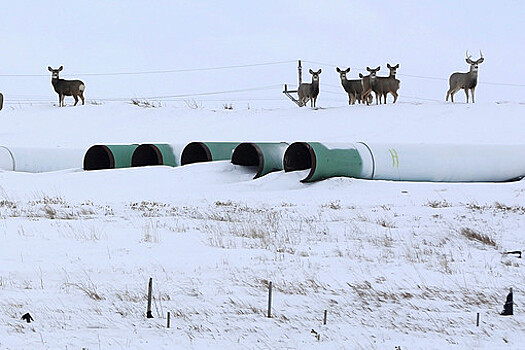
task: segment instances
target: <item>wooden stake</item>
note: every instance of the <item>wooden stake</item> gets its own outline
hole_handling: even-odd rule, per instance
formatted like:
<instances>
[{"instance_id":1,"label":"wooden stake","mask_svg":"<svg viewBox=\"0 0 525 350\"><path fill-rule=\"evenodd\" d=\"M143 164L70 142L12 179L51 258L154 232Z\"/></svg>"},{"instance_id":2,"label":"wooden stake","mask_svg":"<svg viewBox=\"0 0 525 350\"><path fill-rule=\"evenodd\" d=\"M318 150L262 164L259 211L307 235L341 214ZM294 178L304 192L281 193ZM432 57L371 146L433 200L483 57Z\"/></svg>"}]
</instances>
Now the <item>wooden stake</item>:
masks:
<instances>
[{"instance_id":1,"label":"wooden stake","mask_svg":"<svg viewBox=\"0 0 525 350\"><path fill-rule=\"evenodd\" d=\"M170 312L167 312L167 328L170 328Z\"/></svg>"},{"instance_id":2,"label":"wooden stake","mask_svg":"<svg viewBox=\"0 0 525 350\"><path fill-rule=\"evenodd\" d=\"M327 310L324 310L324 312L323 325L326 325L327 323Z\"/></svg>"},{"instance_id":3,"label":"wooden stake","mask_svg":"<svg viewBox=\"0 0 525 350\"><path fill-rule=\"evenodd\" d=\"M479 327L480 315L479 311L477 314L476 325L478 327Z\"/></svg>"},{"instance_id":4,"label":"wooden stake","mask_svg":"<svg viewBox=\"0 0 525 350\"><path fill-rule=\"evenodd\" d=\"M148 297L147 312L146 317L149 318L153 318L152 312L151 311L152 293L152 279L150 276L149 280L148 289Z\"/></svg>"},{"instance_id":5,"label":"wooden stake","mask_svg":"<svg viewBox=\"0 0 525 350\"><path fill-rule=\"evenodd\" d=\"M268 310L267 317L270 318L272 317L271 311L272 303L272 283L270 280L269 285L268 303Z\"/></svg>"},{"instance_id":6,"label":"wooden stake","mask_svg":"<svg viewBox=\"0 0 525 350\"><path fill-rule=\"evenodd\" d=\"M301 60L298 60L298 88L301 85L302 81L302 67Z\"/></svg>"}]
</instances>

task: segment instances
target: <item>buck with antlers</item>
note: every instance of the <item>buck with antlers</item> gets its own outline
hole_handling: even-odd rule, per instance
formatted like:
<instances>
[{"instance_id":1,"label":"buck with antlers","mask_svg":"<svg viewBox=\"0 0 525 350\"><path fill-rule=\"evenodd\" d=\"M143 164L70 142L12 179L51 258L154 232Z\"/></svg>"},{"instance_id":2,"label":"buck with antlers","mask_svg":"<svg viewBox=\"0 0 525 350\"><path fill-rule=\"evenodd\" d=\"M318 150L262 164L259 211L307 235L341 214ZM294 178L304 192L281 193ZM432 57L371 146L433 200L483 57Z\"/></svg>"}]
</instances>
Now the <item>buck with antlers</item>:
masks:
<instances>
[{"instance_id":1,"label":"buck with antlers","mask_svg":"<svg viewBox=\"0 0 525 350\"><path fill-rule=\"evenodd\" d=\"M52 77L51 82L53 86L55 91L59 97L59 107L64 106L64 100L65 96L73 96L75 100L74 106L76 106L78 102L78 96L82 101L83 106L85 102L83 94L85 89L85 85L82 81L78 80L67 80L59 78L59 72L63 70L63 66L61 66L57 69L53 69L52 67L48 66L48 70L52 73Z\"/></svg>"},{"instance_id":2,"label":"buck with antlers","mask_svg":"<svg viewBox=\"0 0 525 350\"><path fill-rule=\"evenodd\" d=\"M480 49L480 59L473 61L466 50L466 61L470 66L470 71L466 73L456 72L451 75L449 79L449 84L450 88L447 92L446 101L448 101L449 95L453 103L454 101L454 94L460 90L460 89L464 89L466 97L466 102L469 103L469 90L472 97L472 103L475 103L474 95L476 86L477 86L479 64L480 64L485 60Z\"/></svg>"}]
</instances>

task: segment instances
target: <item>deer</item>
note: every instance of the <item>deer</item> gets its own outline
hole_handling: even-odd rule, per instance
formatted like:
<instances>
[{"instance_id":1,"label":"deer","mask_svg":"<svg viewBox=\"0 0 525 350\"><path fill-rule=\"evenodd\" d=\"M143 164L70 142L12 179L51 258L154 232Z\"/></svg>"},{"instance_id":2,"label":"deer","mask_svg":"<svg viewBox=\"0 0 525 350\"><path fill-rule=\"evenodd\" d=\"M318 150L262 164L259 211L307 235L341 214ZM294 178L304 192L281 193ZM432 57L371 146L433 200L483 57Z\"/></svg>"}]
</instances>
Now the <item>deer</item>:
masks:
<instances>
[{"instance_id":1,"label":"deer","mask_svg":"<svg viewBox=\"0 0 525 350\"><path fill-rule=\"evenodd\" d=\"M299 105L300 107L305 106L310 99L312 109L316 106L316 100L318 96L319 92L319 76L322 72L322 68L315 72L311 69L309 69L309 72L312 76L312 83L301 83L298 88Z\"/></svg>"},{"instance_id":2,"label":"deer","mask_svg":"<svg viewBox=\"0 0 525 350\"><path fill-rule=\"evenodd\" d=\"M51 82L53 86L55 91L58 95L59 99L59 107L64 107L64 100L65 96L73 96L75 100L74 106L76 106L78 102L78 96L82 101L82 106L86 103L83 94L85 90L85 85L82 81L78 80L67 80L59 78L59 72L63 70L63 66L61 66L57 69L53 69L52 67L48 66L48 70L52 73L52 77Z\"/></svg>"},{"instance_id":3,"label":"deer","mask_svg":"<svg viewBox=\"0 0 525 350\"><path fill-rule=\"evenodd\" d=\"M361 94L362 96L363 88L362 83L360 79L358 80L347 80L346 74L350 72L351 68L349 66L346 70L342 70L338 67L336 67L336 71L339 73L342 85L344 89L347 93L349 98L349 105L355 104L356 100L360 103L362 103Z\"/></svg>"},{"instance_id":4,"label":"deer","mask_svg":"<svg viewBox=\"0 0 525 350\"><path fill-rule=\"evenodd\" d=\"M367 76L363 76L363 74L359 73L359 76L362 80L363 91L361 97L362 101L366 101L367 105L371 105L370 104L372 100L368 98L371 97L371 92L374 91L376 96L376 105L379 99L377 89L377 73L380 69L380 65L377 68L373 69L369 67L365 67L370 74Z\"/></svg>"},{"instance_id":5,"label":"deer","mask_svg":"<svg viewBox=\"0 0 525 350\"><path fill-rule=\"evenodd\" d=\"M460 90L460 89L464 89L466 97L466 102L469 103L469 90L472 97L472 103L475 103L474 93L477 85L479 64L480 64L485 60L480 49L480 58L475 61L471 59L472 56L468 54L468 49L466 52L466 61L470 66L469 72L464 73L460 72L456 72L451 75L449 79L449 84L450 88L447 92L446 99L447 102L450 96L452 104L454 101L454 94Z\"/></svg>"},{"instance_id":6,"label":"deer","mask_svg":"<svg viewBox=\"0 0 525 350\"><path fill-rule=\"evenodd\" d=\"M387 95L388 93L392 94L394 99L392 103L396 103L398 96L397 90L398 90L400 85L400 81L396 77L397 69L399 68L399 64L392 66L387 63L387 67L390 71L390 75L387 77L376 77L376 86L375 90L379 95L379 103L381 103L381 97L382 95L385 105L387 102Z\"/></svg>"}]
</instances>

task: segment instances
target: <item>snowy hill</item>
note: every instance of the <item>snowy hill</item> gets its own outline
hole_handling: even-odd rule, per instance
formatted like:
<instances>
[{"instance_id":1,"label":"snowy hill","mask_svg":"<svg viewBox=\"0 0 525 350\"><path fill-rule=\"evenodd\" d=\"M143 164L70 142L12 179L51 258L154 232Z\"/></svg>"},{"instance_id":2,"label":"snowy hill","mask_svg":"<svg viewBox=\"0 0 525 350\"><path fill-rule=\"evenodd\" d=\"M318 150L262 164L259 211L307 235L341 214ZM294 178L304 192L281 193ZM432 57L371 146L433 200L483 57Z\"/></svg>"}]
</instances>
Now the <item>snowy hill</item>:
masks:
<instances>
[{"instance_id":1,"label":"snowy hill","mask_svg":"<svg viewBox=\"0 0 525 350\"><path fill-rule=\"evenodd\" d=\"M254 169L222 161L171 168L166 166L93 171L76 168L47 173L0 172L1 253L0 258L0 349L238 349L376 349L521 348L524 320L521 305L524 280L522 259L506 252L524 249L525 180L503 183L448 183L373 181L338 177L314 183L300 183L306 172L274 172L253 181ZM155 2L155 6L120 1L73 4L18 2L7 5L0 26L5 36L0 86L6 101L0 115L0 145L35 150L62 147L83 150L96 143L163 142L182 145L192 141L297 141L524 145L525 124L524 74L514 64L523 60L525 39L520 32L525 5L513 2L461 4L452 1L393 4L386 2L267 2L259 4ZM352 66L352 78L369 66L382 65L384 76L386 63L400 63L401 94L397 104L349 106L334 68ZM456 105L444 102L450 72L467 70L465 50L477 57L481 47L484 57L475 104L464 104L464 94L458 92ZM282 94L282 84L296 85L296 59L303 59L305 81L309 80L307 69L322 69L318 109L298 108ZM79 78L86 82L87 105L59 107L46 67L64 65L64 78ZM514 317L499 315L511 286L516 300ZM153 320L145 317L148 278L153 278ZM266 317L269 281L273 286L272 318ZM30 325L20 318L28 311L35 320ZM166 328L167 311L171 313L171 328Z\"/></svg>"}]
</instances>

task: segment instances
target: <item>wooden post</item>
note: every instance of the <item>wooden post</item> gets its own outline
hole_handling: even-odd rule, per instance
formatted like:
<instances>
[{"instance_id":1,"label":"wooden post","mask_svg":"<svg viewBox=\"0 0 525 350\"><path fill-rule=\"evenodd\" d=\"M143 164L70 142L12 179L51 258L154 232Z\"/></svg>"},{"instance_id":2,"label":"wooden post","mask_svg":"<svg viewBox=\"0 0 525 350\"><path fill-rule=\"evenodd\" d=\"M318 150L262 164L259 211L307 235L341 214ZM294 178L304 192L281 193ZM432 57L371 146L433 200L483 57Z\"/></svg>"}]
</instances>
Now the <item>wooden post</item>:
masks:
<instances>
[{"instance_id":1,"label":"wooden post","mask_svg":"<svg viewBox=\"0 0 525 350\"><path fill-rule=\"evenodd\" d=\"M170 312L167 312L167 328L170 328Z\"/></svg>"},{"instance_id":2,"label":"wooden post","mask_svg":"<svg viewBox=\"0 0 525 350\"><path fill-rule=\"evenodd\" d=\"M267 317L270 318L272 317L271 311L272 303L272 283L270 280L269 285L268 303L268 308Z\"/></svg>"},{"instance_id":3,"label":"wooden post","mask_svg":"<svg viewBox=\"0 0 525 350\"><path fill-rule=\"evenodd\" d=\"M479 311L477 314L476 325L478 327L479 327L480 315Z\"/></svg>"},{"instance_id":4,"label":"wooden post","mask_svg":"<svg viewBox=\"0 0 525 350\"><path fill-rule=\"evenodd\" d=\"M302 67L301 60L298 60L298 88L301 85L302 81Z\"/></svg>"},{"instance_id":5,"label":"wooden post","mask_svg":"<svg viewBox=\"0 0 525 350\"><path fill-rule=\"evenodd\" d=\"M4 98L2 93L0 93L0 110L2 110L3 106L3 104Z\"/></svg>"},{"instance_id":6,"label":"wooden post","mask_svg":"<svg viewBox=\"0 0 525 350\"><path fill-rule=\"evenodd\" d=\"M323 325L326 325L327 323L327 310L324 310L324 312Z\"/></svg>"},{"instance_id":7,"label":"wooden post","mask_svg":"<svg viewBox=\"0 0 525 350\"><path fill-rule=\"evenodd\" d=\"M152 293L152 279L150 276L149 280L148 289L148 297L147 312L146 317L149 318L153 318L152 312L151 311Z\"/></svg>"}]
</instances>

